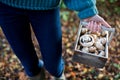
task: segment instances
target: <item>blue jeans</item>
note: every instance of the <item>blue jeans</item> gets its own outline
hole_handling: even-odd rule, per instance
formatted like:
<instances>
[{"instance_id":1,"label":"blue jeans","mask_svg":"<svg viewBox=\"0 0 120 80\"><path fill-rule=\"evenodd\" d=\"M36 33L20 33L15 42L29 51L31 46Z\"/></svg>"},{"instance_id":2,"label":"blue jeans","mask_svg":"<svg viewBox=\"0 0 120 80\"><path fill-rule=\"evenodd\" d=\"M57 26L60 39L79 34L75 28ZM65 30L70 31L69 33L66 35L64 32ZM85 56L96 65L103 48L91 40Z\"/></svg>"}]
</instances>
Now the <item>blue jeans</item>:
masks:
<instances>
[{"instance_id":1,"label":"blue jeans","mask_svg":"<svg viewBox=\"0 0 120 80\"><path fill-rule=\"evenodd\" d=\"M49 71L48 72L57 77L61 76L64 67L64 63L62 57L62 34L61 29L59 12L59 8L50 10L43 10L45 11L39 10L27 10L15 8L8 6L4 4L0 3L0 25L7 39L13 50L15 54L21 62L24 67L25 70L27 75L32 77L33 76L37 75L40 71L41 69L38 65L38 58L35 51L31 38L31 34L30 25L29 23L31 23L32 27L37 39L40 46L40 49L41 53L45 68Z\"/></svg>"}]
</instances>

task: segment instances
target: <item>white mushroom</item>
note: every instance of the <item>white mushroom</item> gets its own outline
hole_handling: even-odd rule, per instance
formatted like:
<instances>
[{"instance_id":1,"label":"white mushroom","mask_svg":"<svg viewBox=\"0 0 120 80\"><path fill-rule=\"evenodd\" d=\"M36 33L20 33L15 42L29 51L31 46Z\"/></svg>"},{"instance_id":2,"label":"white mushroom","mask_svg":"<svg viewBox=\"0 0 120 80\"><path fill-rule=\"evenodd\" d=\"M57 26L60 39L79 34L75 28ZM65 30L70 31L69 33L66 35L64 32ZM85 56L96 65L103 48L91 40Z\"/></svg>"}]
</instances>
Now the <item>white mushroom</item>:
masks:
<instances>
[{"instance_id":1,"label":"white mushroom","mask_svg":"<svg viewBox=\"0 0 120 80\"><path fill-rule=\"evenodd\" d=\"M98 37L102 35L101 34L100 32L96 32L96 34Z\"/></svg>"},{"instance_id":2,"label":"white mushroom","mask_svg":"<svg viewBox=\"0 0 120 80\"><path fill-rule=\"evenodd\" d=\"M107 31L102 31L101 34L102 37L105 37L107 35Z\"/></svg>"},{"instance_id":3,"label":"white mushroom","mask_svg":"<svg viewBox=\"0 0 120 80\"><path fill-rule=\"evenodd\" d=\"M98 51L96 49L95 51L95 55L98 55Z\"/></svg>"},{"instance_id":4,"label":"white mushroom","mask_svg":"<svg viewBox=\"0 0 120 80\"><path fill-rule=\"evenodd\" d=\"M100 42L104 45L106 44L106 38L100 38Z\"/></svg>"},{"instance_id":5,"label":"white mushroom","mask_svg":"<svg viewBox=\"0 0 120 80\"><path fill-rule=\"evenodd\" d=\"M88 53L89 51L88 47L84 47L83 46L82 51Z\"/></svg>"},{"instance_id":6,"label":"white mushroom","mask_svg":"<svg viewBox=\"0 0 120 80\"><path fill-rule=\"evenodd\" d=\"M98 37L102 35L101 34L100 32L92 32L92 34L94 34L98 36Z\"/></svg>"},{"instance_id":7,"label":"white mushroom","mask_svg":"<svg viewBox=\"0 0 120 80\"><path fill-rule=\"evenodd\" d=\"M85 34L88 30L87 28L82 28L81 30L81 34Z\"/></svg>"},{"instance_id":8,"label":"white mushroom","mask_svg":"<svg viewBox=\"0 0 120 80\"><path fill-rule=\"evenodd\" d=\"M97 35L93 34L90 35L95 39L93 40L97 41L98 38Z\"/></svg>"},{"instance_id":9,"label":"white mushroom","mask_svg":"<svg viewBox=\"0 0 120 80\"><path fill-rule=\"evenodd\" d=\"M96 42L95 45L98 50L104 50L104 46L99 42Z\"/></svg>"},{"instance_id":10,"label":"white mushroom","mask_svg":"<svg viewBox=\"0 0 120 80\"><path fill-rule=\"evenodd\" d=\"M84 46L88 47L93 45L94 43L94 38L90 35L86 35L88 34L84 35L81 36L79 41L82 46Z\"/></svg>"},{"instance_id":11,"label":"white mushroom","mask_svg":"<svg viewBox=\"0 0 120 80\"><path fill-rule=\"evenodd\" d=\"M89 48L89 52L93 53L94 52L96 51L96 47L92 46L90 47Z\"/></svg>"},{"instance_id":12,"label":"white mushroom","mask_svg":"<svg viewBox=\"0 0 120 80\"><path fill-rule=\"evenodd\" d=\"M103 51L99 51L101 52L97 55L101 56L105 56L105 52Z\"/></svg>"}]
</instances>

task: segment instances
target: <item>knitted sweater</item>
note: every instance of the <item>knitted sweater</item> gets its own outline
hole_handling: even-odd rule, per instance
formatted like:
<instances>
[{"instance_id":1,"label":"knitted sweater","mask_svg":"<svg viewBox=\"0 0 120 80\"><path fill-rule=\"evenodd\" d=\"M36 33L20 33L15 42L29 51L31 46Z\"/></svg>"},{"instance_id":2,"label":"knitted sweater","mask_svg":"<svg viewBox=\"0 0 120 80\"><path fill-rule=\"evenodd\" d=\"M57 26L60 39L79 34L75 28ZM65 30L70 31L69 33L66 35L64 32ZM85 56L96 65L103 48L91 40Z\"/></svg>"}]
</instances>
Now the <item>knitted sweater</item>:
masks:
<instances>
[{"instance_id":1,"label":"knitted sweater","mask_svg":"<svg viewBox=\"0 0 120 80\"><path fill-rule=\"evenodd\" d=\"M0 0L0 2L1 2L10 6L18 8L33 10L44 10L53 9L59 7L60 1L61 0ZM98 14L98 12L96 6L96 0L63 0L65 4L68 8L72 10L79 11L78 16L82 19L90 17L96 14Z\"/></svg>"}]
</instances>

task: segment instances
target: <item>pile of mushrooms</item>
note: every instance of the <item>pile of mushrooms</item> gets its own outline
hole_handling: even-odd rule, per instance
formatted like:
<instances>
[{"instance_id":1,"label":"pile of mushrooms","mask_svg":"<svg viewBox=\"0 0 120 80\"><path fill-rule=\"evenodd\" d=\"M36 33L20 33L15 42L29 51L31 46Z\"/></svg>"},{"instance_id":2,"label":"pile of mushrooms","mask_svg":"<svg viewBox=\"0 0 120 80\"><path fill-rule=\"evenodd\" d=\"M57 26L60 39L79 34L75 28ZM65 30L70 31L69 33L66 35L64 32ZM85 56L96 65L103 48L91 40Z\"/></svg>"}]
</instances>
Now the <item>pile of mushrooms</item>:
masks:
<instances>
[{"instance_id":1,"label":"pile of mushrooms","mask_svg":"<svg viewBox=\"0 0 120 80\"><path fill-rule=\"evenodd\" d=\"M79 39L79 50L80 50L86 53L89 53L101 56L105 56L105 45L107 41L106 39L107 31L97 32L96 33L90 32L87 28L83 28L82 27L81 32Z\"/></svg>"}]
</instances>

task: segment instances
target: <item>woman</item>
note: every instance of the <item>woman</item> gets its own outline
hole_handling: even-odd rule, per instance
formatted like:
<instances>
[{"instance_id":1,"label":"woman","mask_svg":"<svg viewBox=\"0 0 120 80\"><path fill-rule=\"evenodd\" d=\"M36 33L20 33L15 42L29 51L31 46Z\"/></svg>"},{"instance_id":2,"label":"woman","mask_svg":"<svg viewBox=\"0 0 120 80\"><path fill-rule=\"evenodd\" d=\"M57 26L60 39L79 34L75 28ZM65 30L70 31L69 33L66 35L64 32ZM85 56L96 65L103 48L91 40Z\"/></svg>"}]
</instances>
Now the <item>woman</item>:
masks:
<instances>
[{"instance_id":1,"label":"woman","mask_svg":"<svg viewBox=\"0 0 120 80\"><path fill-rule=\"evenodd\" d=\"M54 79L57 80L65 80L64 71L64 62L62 58L62 44L61 46L62 39L62 35L60 23L59 8L60 0L0 0L0 24L3 31L15 54L21 62L22 66L23 65L27 75L29 76L31 80L43 80L45 79L41 79L40 73L42 73L42 71L43 65L47 71L56 78ZM75 10L79 12L78 15L80 19L85 21L89 22L88 26L87 26L90 30L95 31L99 31L100 29L100 25L104 25L108 27L110 27L107 22L103 21L105 20L99 16L98 13L96 6L96 1L94 0L64 0L64 2L68 8L72 9L70 10ZM32 25L32 28L34 32L39 43L42 57L43 62L40 60L38 58L34 49L33 44L31 39L30 24ZM43 64L44 62L44 66Z\"/></svg>"}]
</instances>

